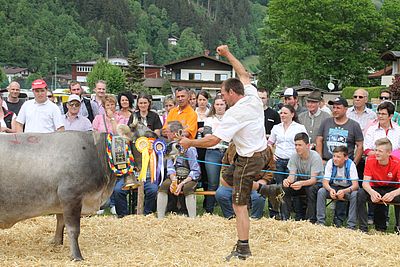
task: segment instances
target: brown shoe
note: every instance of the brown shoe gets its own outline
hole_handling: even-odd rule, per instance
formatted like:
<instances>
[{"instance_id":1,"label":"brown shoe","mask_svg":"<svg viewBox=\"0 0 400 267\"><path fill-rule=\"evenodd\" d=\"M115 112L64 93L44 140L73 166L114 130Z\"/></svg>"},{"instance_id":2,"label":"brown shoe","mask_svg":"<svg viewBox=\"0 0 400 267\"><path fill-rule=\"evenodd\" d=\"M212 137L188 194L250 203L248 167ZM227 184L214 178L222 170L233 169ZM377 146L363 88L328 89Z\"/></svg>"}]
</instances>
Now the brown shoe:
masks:
<instances>
[{"instance_id":1,"label":"brown shoe","mask_svg":"<svg viewBox=\"0 0 400 267\"><path fill-rule=\"evenodd\" d=\"M245 260L249 257L252 256L249 245L248 243L242 243L239 241L237 241L237 243L234 247L231 253L225 258L226 260L227 261L231 261L229 260L233 257L235 257L241 260Z\"/></svg>"}]
</instances>

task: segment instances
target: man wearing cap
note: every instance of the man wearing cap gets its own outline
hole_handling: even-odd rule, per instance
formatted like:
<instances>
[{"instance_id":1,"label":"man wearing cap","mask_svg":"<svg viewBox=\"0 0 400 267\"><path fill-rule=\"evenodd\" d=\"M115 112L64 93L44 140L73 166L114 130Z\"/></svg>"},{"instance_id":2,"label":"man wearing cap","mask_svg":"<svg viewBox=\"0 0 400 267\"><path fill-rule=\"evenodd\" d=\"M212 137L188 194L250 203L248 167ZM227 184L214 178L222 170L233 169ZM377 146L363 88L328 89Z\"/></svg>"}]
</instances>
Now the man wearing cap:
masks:
<instances>
[{"instance_id":1,"label":"man wearing cap","mask_svg":"<svg viewBox=\"0 0 400 267\"><path fill-rule=\"evenodd\" d=\"M32 90L34 94L34 99L26 101L22 106L16 120L17 123L16 128L17 132L22 132L49 133L57 131L64 131L64 126L63 121L60 109L52 102L47 98L47 91L48 91L46 82L41 79L37 79L32 84ZM23 128L25 125L25 129Z\"/></svg>"},{"instance_id":2,"label":"man wearing cap","mask_svg":"<svg viewBox=\"0 0 400 267\"><path fill-rule=\"evenodd\" d=\"M14 112L17 116L24 102L23 100L19 99L20 91L20 85L18 82L14 81L10 83L7 88L9 94L5 102L6 102L9 111L10 111Z\"/></svg>"},{"instance_id":3,"label":"man wearing cap","mask_svg":"<svg viewBox=\"0 0 400 267\"><path fill-rule=\"evenodd\" d=\"M323 121L318 131L316 141L316 150L320 155L325 163L332 158L335 147L342 146L346 146L348 149L348 156L356 165L361 161L363 150L363 135L359 123L347 117L346 114L348 107L348 103L346 99L342 97L338 97L331 101L328 102L329 105L333 105L332 114L332 118L328 118ZM335 225L341 226L346 215L346 210L345 205L348 203L341 202L337 202L334 220ZM350 177L354 179L356 177Z\"/></svg>"},{"instance_id":4,"label":"man wearing cap","mask_svg":"<svg viewBox=\"0 0 400 267\"><path fill-rule=\"evenodd\" d=\"M63 116L63 120L66 132L67 131L92 131L92 125L89 119L79 114L81 105L81 99L78 95L74 94L71 94L68 99L68 101L66 104L67 109L67 113Z\"/></svg>"},{"instance_id":5,"label":"man wearing cap","mask_svg":"<svg viewBox=\"0 0 400 267\"><path fill-rule=\"evenodd\" d=\"M320 126L323 121L331 116L327 113L319 109L319 103L322 99L322 95L320 91L316 90L309 94L306 98L306 105L308 112L303 112L298 115L299 123L304 125L310 138L310 144L311 148L315 148L316 142L317 133Z\"/></svg>"},{"instance_id":6,"label":"man wearing cap","mask_svg":"<svg viewBox=\"0 0 400 267\"><path fill-rule=\"evenodd\" d=\"M90 122L93 122L95 116L94 115L93 109L97 109L96 108L92 106L95 104L88 99L84 97L83 96L83 90L80 83L75 81L74 81L69 84L69 86L70 94L79 96L81 104L80 107L79 111L79 115L88 118ZM67 103L63 103L63 114L66 114L68 110L67 107Z\"/></svg>"},{"instance_id":7,"label":"man wearing cap","mask_svg":"<svg viewBox=\"0 0 400 267\"><path fill-rule=\"evenodd\" d=\"M283 95L284 97L284 104L290 105L294 107L296 111L297 116L298 115L303 112L306 112L307 110L308 109L304 107L299 105L298 100L298 94L296 90L292 88L286 88Z\"/></svg>"}]
</instances>

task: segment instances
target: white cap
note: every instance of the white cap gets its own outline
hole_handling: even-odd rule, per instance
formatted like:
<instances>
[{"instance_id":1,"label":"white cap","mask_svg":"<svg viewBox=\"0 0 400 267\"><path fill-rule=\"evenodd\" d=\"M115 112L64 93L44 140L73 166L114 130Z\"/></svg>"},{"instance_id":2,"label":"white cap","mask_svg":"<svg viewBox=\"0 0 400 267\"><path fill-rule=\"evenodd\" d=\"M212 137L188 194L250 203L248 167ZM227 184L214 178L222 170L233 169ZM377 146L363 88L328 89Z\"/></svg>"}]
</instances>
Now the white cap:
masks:
<instances>
[{"instance_id":1,"label":"white cap","mask_svg":"<svg viewBox=\"0 0 400 267\"><path fill-rule=\"evenodd\" d=\"M68 102L75 101L81 102L81 100L79 96L74 94L71 94L68 98Z\"/></svg>"},{"instance_id":2,"label":"white cap","mask_svg":"<svg viewBox=\"0 0 400 267\"><path fill-rule=\"evenodd\" d=\"M287 96L298 96L298 95L297 91L292 88L287 88L284 92L284 94L282 95Z\"/></svg>"}]
</instances>

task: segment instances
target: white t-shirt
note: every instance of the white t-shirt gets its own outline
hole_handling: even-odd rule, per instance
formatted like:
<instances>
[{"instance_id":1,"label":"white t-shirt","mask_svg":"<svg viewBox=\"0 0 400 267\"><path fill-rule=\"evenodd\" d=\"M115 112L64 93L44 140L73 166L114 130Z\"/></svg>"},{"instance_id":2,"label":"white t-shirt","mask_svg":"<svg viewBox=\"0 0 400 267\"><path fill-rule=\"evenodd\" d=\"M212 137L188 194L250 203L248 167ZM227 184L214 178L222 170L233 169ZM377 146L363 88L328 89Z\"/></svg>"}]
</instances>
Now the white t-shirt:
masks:
<instances>
[{"instance_id":1,"label":"white t-shirt","mask_svg":"<svg viewBox=\"0 0 400 267\"><path fill-rule=\"evenodd\" d=\"M250 84L245 86L245 96L238 101L226 111L221 122L213 134L225 142L229 142L232 140L236 146L236 150L239 155L243 157L251 157L256 152L264 151L267 147L267 143L264 125L264 112L262 100L258 96L257 89Z\"/></svg>"},{"instance_id":2,"label":"white t-shirt","mask_svg":"<svg viewBox=\"0 0 400 267\"><path fill-rule=\"evenodd\" d=\"M64 126L62 117L61 112L57 105L52 102L48 100L43 103L38 103L33 99L27 101L23 104L19 113L16 120L18 122L25 125L25 132L45 133L49 133L54 132L59 128Z\"/></svg>"}]
</instances>

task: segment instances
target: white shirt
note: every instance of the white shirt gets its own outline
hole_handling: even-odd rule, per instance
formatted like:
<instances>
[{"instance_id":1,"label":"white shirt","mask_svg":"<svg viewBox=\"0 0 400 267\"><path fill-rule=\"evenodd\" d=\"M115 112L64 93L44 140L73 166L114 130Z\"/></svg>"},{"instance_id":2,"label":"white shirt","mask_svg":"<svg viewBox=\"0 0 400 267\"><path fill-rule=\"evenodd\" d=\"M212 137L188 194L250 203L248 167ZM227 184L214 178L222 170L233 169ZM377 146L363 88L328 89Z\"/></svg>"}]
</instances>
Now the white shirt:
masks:
<instances>
[{"instance_id":1,"label":"white shirt","mask_svg":"<svg viewBox=\"0 0 400 267\"><path fill-rule=\"evenodd\" d=\"M369 149L375 149L375 141L381 138L385 138L386 137L391 141L393 150L396 150L400 148L400 127L395 123L391 122L391 126L393 126L388 129L387 135L385 130L379 126L379 123L369 126L365 134L364 140L364 144L363 148L364 150Z\"/></svg>"},{"instance_id":2,"label":"white shirt","mask_svg":"<svg viewBox=\"0 0 400 267\"><path fill-rule=\"evenodd\" d=\"M207 117L205 118L204 122L204 126L207 126L211 128L212 132L214 132L218 127L222 120L222 117L221 119L217 117L214 115L215 116ZM209 149L225 149L227 148L226 145L222 144L224 142L221 142L216 145L208 148Z\"/></svg>"},{"instance_id":3,"label":"white shirt","mask_svg":"<svg viewBox=\"0 0 400 267\"><path fill-rule=\"evenodd\" d=\"M377 116L375 112L370 109L365 107L364 111L363 111L360 116L356 111L354 107L354 106L348 109L346 114L348 118L352 119L357 122L358 122L360 126L363 133L369 123L377 118Z\"/></svg>"},{"instance_id":4,"label":"white shirt","mask_svg":"<svg viewBox=\"0 0 400 267\"><path fill-rule=\"evenodd\" d=\"M245 96L238 101L226 111L220 124L213 134L224 141L229 142L232 140L236 147L237 154L243 157L251 157L256 152L264 151L267 147L267 143L264 126L264 112L262 100L258 96L257 89L249 84L244 86L245 92Z\"/></svg>"},{"instance_id":5,"label":"white shirt","mask_svg":"<svg viewBox=\"0 0 400 267\"><path fill-rule=\"evenodd\" d=\"M54 132L59 128L64 126L62 117L61 112L57 105L47 99L45 103L38 103L33 99L27 101L23 104L19 113L16 120L18 122L25 125L25 132L45 133L49 133Z\"/></svg>"},{"instance_id":6,"label":"white shirt","mask_svg":"<svg viewBox=\"0 0 400 267\"><path fill-rule=\"evenodd\" d=\"M282 159L289 159L292 154L296 153L295 148L295 143L294 138L296 134L301 132L308 133L304 125L298 123L293 121L285 131L284 127L282 122L279 124L273 126L268 142L270 144L275 144L275 155Z\"/></svg>"}]
</instances>

